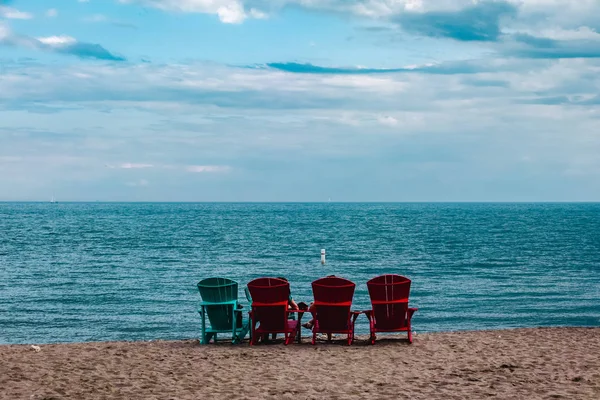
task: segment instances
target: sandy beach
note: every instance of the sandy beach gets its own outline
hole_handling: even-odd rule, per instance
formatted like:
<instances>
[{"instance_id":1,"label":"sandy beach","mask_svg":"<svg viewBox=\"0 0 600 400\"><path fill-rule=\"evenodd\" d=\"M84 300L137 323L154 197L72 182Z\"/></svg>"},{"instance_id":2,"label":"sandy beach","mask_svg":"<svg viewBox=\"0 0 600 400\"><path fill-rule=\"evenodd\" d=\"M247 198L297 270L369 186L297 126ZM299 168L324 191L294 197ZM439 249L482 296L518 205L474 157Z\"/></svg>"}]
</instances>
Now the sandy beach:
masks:
<instances>
[{"instance_id":1,"label":"sandy beach","mask_svg":"<svg viewBox=\"0 0 600 400\"><path fill-rule=\"evenodd\" d=\"M103 399L112 398L135 399L260 398L333 399L392 398L427 399L498 398L507 399L600 399L600 328L539 328L515 330L417 334L413 346L399 340L382 340L373 347L359 340L351 347L324 342L312 347L309 342L287 346L279 344L255 346L222 344L201 346L195 341L111 342L41 345L38 352L30 345L0 345L0 394L2 399Z\"/></svg>"}]
</instances>

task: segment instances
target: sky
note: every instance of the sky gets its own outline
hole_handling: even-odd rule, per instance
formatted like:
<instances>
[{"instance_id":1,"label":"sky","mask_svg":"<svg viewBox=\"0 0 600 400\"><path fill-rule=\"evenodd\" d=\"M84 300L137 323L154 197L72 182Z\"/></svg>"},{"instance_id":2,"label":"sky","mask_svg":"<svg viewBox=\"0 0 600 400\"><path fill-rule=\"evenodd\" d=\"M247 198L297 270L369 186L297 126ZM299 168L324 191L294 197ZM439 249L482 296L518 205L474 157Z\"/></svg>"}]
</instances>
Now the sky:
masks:
<instances>
[{"instance_id":1,"label":"sky","mask_svg":"<svg viewBox=\"0 0 600 400\"><path fill-rule=\"evenodd\" d=\"M95 201L365 201L600 201L600 0L58 0L0 0L0 201Z\"/></svg>"}]
</instances>

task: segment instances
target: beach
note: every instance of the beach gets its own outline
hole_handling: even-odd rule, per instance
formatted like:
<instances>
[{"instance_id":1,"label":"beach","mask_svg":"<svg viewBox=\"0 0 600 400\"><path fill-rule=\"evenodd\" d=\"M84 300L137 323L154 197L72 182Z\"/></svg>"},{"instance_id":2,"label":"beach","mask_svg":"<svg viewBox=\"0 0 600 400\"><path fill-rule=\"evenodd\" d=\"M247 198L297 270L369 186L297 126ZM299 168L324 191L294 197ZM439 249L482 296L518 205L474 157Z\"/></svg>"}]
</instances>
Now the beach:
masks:
<instances>
[{"instance_id":1,"label":"beach","mask_svg":"<svg viewBox=\"0 0 600 400\"><path fill-rule=\"evenodd\" d=\"M302 344L232 345L225 342L214 345L200 346L197 340L128 342L105 342L40 345L38 350L30 345L0 345L0 396L4 399L105 399L109 398L146 399L246 398L345 399L380 398L437 399L489 398L516 399L600 399L600 328L529 328L525 329L415 334L412 346L403 340L382 338L374 347L359 339L353 346L322 342L313 347L306 338Z\"/></svg>"}]
</instances>

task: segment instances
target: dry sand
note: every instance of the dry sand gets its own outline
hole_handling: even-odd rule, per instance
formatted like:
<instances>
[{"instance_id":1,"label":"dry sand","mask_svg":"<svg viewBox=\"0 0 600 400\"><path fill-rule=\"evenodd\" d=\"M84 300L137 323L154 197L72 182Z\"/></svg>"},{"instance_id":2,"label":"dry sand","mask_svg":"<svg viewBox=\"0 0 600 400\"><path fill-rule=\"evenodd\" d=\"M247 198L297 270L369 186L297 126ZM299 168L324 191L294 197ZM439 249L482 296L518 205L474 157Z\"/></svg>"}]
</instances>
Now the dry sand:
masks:
<instances>
[{"instance_id":1,"label":"dry sand","mask_svg":"<svg viewBox=\"0 0 600 400\"><path fill-rule=\"evenodd\" d=\"M254 346L225 344L201 346L195 341L116 342L43 345L38 353L29 345L0 346L0 397L7 399L109 399L228 399L241 398L348 399L381 398L428 399L478 399L482 398L525 399L600 399L600 328L547 328L498 331L464 332L415 335L413 346L398 340L383 340L372 347L358 340L352 347L323 343L313 346L308 342L286 346L279 344Z\"/></svg>"}]
</instances>

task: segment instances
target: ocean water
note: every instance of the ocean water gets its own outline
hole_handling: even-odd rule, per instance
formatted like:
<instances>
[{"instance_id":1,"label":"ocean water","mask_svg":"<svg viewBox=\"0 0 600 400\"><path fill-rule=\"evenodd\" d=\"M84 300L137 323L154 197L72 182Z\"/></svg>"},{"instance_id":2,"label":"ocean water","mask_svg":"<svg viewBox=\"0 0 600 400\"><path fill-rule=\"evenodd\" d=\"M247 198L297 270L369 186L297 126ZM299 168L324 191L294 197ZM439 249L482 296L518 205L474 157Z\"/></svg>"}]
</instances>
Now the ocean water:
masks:
<instances>
[{"instance_id":1,"label":"ocean water","mask_svg":"<svg viewBox=\"0 0 600 400\"><path fill-rule=\"evenodd\" d=\"M35 343L196 338L199 334L200 320L196 310L200 298L195 284L204 277L219 276L231 277L240 283L240 297L245 283L260 276L287 276L296 301L311 301L310 281L332 273L356 282L355 309L369 308L366 280L383 273L398 273L413 280L410 303L419 308L412 322L416 332L546 326L600 326L600 204L300 204L34 203L0 203L0 343ZM359 334L368 331L365 317L356 321ZM320 249L327 249L327 265L320 265Z\"/></svg>"}]
</instances>

